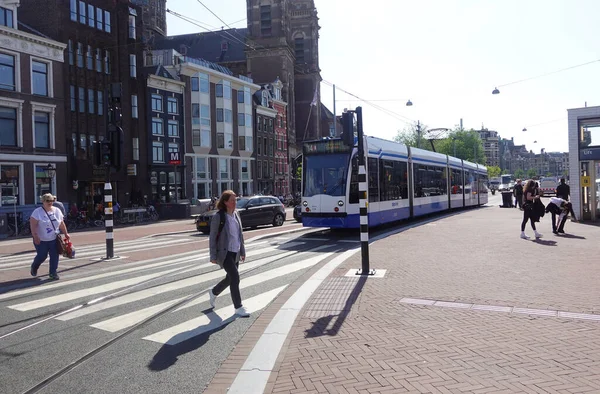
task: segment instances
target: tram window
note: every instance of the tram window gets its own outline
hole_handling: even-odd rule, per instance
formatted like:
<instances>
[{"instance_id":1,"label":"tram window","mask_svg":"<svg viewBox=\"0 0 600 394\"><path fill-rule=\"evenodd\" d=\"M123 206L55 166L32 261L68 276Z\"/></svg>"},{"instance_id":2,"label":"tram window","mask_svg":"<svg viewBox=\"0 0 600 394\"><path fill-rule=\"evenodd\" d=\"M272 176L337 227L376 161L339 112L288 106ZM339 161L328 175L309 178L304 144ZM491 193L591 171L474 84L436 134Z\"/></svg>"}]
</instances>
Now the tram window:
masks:
<instances>
[{"instance_id":1,"label":"tram window","mask_svg":"<svg viewBox=\"0 0 600 394\"><path fill-rule=\"evenodd\" d=\"M463 190L463 185L462 170L452 169L451 172L451 194L462 194Z\"/></svg>"},{"instance_id":2,"label":"tram window","mask_svg":"<svg viewBox=\"0 0 600 394\"><path fill-rule=\"evenodd\" d=\"M414 165L415 189L414 196L415 198L422 197L447 195L447 182L446 169L441 167L420 165Z\"/></svg>"},{"instance_id":3,"label":"tram window","mask_svg":"<svg viewBox=\"0 0 600 394\"><path fill-rule=\"evenodd\" d=\"M349 204L355 204L359 203L359 199L358 176L358 159L356 155L351 159L351 175L349 193Z\"/></svg>"},{"instance_id":4,"label":"tram window","mask_svg":"<svg viewBox=\"0 0 600 394\"><path fill-rule=\"evenodd\" d=\"M378 159L374 158L368 158L368 198L369 202L376 202L380 201L379 196L379 184L378 179L379 181L378 170Z\"/></svg>"},{"instance_id":5,"label":"tram window","mask_svg":"<svg viewBox=\"0 0 600 394\"><path fill-rule=\"evenodd\" d=\"M486 175L480 175L479 178L479 192L483 194L487 194L488 192L487 183L488 185L488 176Z\"/></svg>"},{"instance_id":6,"label":"tram window","mask_svg":"<svg viewBox=\"0 0 600 394\"><path fill-rule=\"evenodd\" d=\"M407 163L388 160L380 160L379 170L380 182L380 201L386 201L404 199L408 198Z\"/></svg>"}]
</instances>

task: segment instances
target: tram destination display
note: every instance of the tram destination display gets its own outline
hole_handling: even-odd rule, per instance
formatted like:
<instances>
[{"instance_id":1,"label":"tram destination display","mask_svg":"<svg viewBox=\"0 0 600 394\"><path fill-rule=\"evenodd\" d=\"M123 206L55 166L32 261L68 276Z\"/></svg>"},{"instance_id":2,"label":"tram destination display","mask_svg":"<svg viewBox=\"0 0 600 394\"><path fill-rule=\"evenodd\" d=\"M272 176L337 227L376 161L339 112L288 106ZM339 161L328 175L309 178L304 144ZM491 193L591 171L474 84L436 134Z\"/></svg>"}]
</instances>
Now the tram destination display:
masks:
<instances>
[{"instance_id":1,"label":"tram destination display","mask_svg":"<svg viewBox=\"0 0 600 394\"><path fill-rule=\"evenodd\" d=\"M315 141L309 142L305 142L303 146L304 152L306 154L317 154L340 153L345 153L350 152L351 148L345 144L342 139L328 139L330 140Z\"/></svg>"}]
</instances>

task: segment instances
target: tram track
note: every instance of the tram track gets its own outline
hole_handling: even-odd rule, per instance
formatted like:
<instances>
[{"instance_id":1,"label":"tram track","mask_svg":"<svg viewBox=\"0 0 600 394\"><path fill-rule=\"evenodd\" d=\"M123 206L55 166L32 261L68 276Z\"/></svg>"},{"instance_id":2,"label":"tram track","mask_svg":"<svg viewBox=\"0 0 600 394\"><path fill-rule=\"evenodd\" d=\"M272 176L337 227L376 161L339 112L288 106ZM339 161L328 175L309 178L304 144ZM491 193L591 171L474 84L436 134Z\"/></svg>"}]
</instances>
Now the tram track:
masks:
<instances>
[{"instance_id":1,"label":"tram track","mask_svg":"<svg viewBox=\"0 0 600 394\"><path fill-rule=\"evenodd\" d=\"M77 367L132 333L167 314L204 295L211 287L206 287L185 297L181 300L158 311L147 318L133 325L113 338L89 351L22 393L36 393L43 389L59 378L67 374ZM49 314L45 313L37 318L44 316L42 320L14 330L0 337L2 339L34 327L80 309L101 303L132 292L141 286L156 281L157 277L148 280L107 295ZM338 245L327 244L314 247L314 246L291 251L285 251L264 257L258 260L270 259L270 261L251 268L240 273L240 277L246 277L250 274L277 262L282 258L329 249L334 253L342 251ZM178 278L152 286L150 288L176 282L188 278L198 277L219 271L220 267L182 278ZM175 276L191 268L187 265L168 275ZM286 245L283 243L277 246Z\"/></svg>"}]
</instances>

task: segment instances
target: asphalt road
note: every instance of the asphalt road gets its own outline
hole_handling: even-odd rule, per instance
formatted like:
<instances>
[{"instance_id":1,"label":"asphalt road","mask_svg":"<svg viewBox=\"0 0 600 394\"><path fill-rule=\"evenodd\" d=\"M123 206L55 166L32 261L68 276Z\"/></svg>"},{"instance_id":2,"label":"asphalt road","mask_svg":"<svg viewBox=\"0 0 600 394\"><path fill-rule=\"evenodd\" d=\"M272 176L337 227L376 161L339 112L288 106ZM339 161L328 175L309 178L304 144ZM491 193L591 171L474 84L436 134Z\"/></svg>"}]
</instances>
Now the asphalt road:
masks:
<instances>
[{"instance_id":1,"label":"asphalt road","mask_svg":"<svg viewBox=\"0 0 600 394\"><path fill-rule=\"evenodd\" d=\"M252 313L250 318L231 318L233 311L229 294L224 293L218 298L214 313L210 311L206 291L224 276L224 272L209 264L205 249L177 253L175 245L188 242L195 234L183 233L163 237L176 242L162 247L172 251L168 257L150 258L107 269L99 267L82 272L64 273L58 282L39 281L38 286L28 286L10 291L0 288L0 379L4 393L42 392L47 393L162 393L166 392L195 393L202 391L236 344L264 308L288 285L310 268L327 260L331 253L358 245L351 240L332 242L332 235L315 234L304 236L298 233L249 242L246 263L240 266L242 273L241 291L245 304ZM347 237L343 234L336 234L337 239ZM64 312L79 307L68 314Z\"/></svg>"}]
</instances>

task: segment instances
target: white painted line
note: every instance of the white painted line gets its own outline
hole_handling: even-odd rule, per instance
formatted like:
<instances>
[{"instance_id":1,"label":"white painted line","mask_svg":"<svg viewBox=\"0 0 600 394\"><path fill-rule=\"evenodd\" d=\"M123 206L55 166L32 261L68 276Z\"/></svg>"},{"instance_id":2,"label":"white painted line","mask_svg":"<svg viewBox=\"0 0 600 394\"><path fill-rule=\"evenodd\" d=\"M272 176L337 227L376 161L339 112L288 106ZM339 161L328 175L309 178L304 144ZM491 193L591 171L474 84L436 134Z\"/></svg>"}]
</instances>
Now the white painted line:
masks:
<instances>
[{"instance_id":1,"label":"white painted line","mask_svg":"<svg viewBox=\"0 0 600 394\"><path fill-rule=\"evenodd\" d=\"M471 307L472 310L490 311L495 312L500 312L511 313L511 312L513 308L512 307L500 306L484 305L480 305L476 304Z\"/></svg>"},{"instance_id":2,"label":"white painted line","mask_svg":"<svg viewBox=\"0 0 600 394\"><path fill-rule=\"evenodd\" d=\"M156 273L109 283L102 285L89 288L66 293L50 297L46 297L41 299L14 305L9 306L9 308L20 311L27 311L36 309L88 296L111 291L140 283L144 281L166 275L175 271L180 270L180 268L174 268L174 269L163 271Z\"/></svg>"},{"instance_id":3,"label":"white painted line","mask_svg":"<svg viewBox=\"0 0 600 394\"><path fill-rule=\"evenodd\" d=\"M384 278L385 274L388 271L385 269L375 269L375 274L373 275L365 275L363 276L370 279L380 278ZM363 277L362 275L356 275L357 270L359 269L351 269L343 276L348 277L354 277L356 278Z\"/></svg>"},{"instance_id":4,"label":"white painted line","mask_svg":"<svg viewBox=\"0 0 600 394\"><path fill-rule=\"evenodd\" d=\"M454 308L458 308L467 309L471 308L472 304L462 303L452 302L436 301L433 306L445 307Z\"/></svg>"},{"instance_id":5,"label":"white painted line","mask_svg":"<svg viewBox=\"0 0 600 394\"><path fill-rule=\"evenodd\" d=\"M399 302L406 303L420 305L433 305L436 301L434 300L420 299L406 298L402 298Z\"/></svg>"},{"instance_id":6,"label":"white painted line","mask_svg":"<svg viewBox=\"0 0 600 394\"><path fill-rule=\"evenodd\" d=\"M515 307L512 311L514 313L523 314L536 315L553 317L557 317L557 311L555 310L532 309L526 308L519 308Z\"/></svg>"},{"instance_id":7,"label":"white painted line","mask_svg":"<svg viewBox=\"0 0 600 394\"><path fill-rule=\"evenodd\" d=\"M235 318L235 310L233 304L215 311L212 311L203 316L193 319L148 336L144 337L143 339L163 344L175 345L196 336L215 329ZM285 285L243 301L243 304L250 313L255 312L264 308L272 302L288 285Z\"/></svg>"},{"instance_id":8,"label":"white painted line","mask_svg":"<svg viewBox=\"0 0 600 394\"><path fill-rule=\"evenodd\" d=\"M298 314L311 295L326 278L342 263L361 249L355 248L339 255L320 269L294 293L282 307L268 326L248 357L229 390L228 394L237 393L241 394L256 393L262 393L266 385L271 371L280 352L286 337ZM284 329L288 331L282 332L278 331Z\"/></svg>"},{"instance_id":9,"label":"white painted line","mask_svg":"<svg viewBox=\"0 0 600 394\"><path fill-rule=\"evenodd\" d=\"M565 318L579 319L590 320L600 321L600 315L596 314L575 313L569 312L558 312L558 317Z\"/></svg>"}]
</instances>

